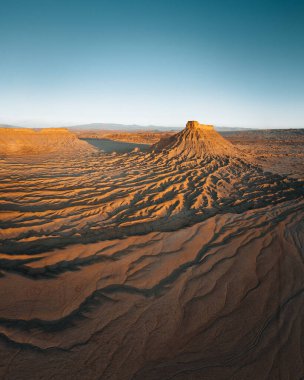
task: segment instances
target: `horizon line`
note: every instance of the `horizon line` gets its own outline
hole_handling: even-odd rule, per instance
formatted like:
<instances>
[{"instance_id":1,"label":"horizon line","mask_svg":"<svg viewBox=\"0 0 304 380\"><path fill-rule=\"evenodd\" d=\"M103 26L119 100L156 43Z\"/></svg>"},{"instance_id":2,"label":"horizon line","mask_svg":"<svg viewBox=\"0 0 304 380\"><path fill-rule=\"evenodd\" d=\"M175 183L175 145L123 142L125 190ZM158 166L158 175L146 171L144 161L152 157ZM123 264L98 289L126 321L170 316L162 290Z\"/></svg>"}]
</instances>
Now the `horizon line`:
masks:
<instances>
[{"instance_id":1,"label":"horizon line","mask_svg":"<svg viewBox=\"0 0 304 380\"><path fill-rule=\"evenodd\" d=\"M132 127L151 128L166 128L170 129L175 128L184 128L187 122L183 124L168 125L164 124L142 123L143 124L137 123L109 122L75 122L67 123L63 122L47 121L43 121L25 120L16 123L4 122L0 121L0 128L10 127L13 128L39 129L52 128L75 128L83 126L87 126L99 124L104 125L111 125ZM230 128L245 129L260 130L291 129L304 129L304 126L251 126L243 126L230 124L226 124L208 123L203 122L203 124L209 124L219 128ZM41 126L36 125L41 123ZM33 123L33 125L29 124Z\"/></svg>"}]
</instances>

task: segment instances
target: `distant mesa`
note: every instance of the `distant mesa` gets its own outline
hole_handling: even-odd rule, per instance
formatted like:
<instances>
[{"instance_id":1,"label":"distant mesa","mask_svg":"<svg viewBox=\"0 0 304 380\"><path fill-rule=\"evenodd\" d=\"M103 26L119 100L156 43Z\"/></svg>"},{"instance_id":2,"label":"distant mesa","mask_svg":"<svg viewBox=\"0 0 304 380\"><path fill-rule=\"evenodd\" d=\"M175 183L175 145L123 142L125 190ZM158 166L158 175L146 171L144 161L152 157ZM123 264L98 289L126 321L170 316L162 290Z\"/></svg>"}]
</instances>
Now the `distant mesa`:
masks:
<instances>
[{"instance_id":1,"label":"distant mesa","mask_svg":"<svg viewBox=\"0 0 304 380\"><path fill-rule=\"evenodd\" d=\"M76 135L65 128L47 128L36 131L32 129L22 128L0 128L0 154L8 155L21 154L29 154L52 153L54 152L58 153L62 153L74 151L81 152L92 152L96 150L89 144L78 139Z\"/></svg>"},{"instance_id":2,"label":"distant mesa","mask_svg":"<svg viewBox=\"0 0 304 380\"><path fill-rule=\"evenodd\" d=\"M162 152L168 155L168 158L180 157L181 158L198 158L208 156L226 157L237 156L238 153L231 143L224 138L216 131L212 125L201 124L197 121L188 121L185 129L178 133L153 145L151 150L154 152Z\"/></svg>"}]
</instances>

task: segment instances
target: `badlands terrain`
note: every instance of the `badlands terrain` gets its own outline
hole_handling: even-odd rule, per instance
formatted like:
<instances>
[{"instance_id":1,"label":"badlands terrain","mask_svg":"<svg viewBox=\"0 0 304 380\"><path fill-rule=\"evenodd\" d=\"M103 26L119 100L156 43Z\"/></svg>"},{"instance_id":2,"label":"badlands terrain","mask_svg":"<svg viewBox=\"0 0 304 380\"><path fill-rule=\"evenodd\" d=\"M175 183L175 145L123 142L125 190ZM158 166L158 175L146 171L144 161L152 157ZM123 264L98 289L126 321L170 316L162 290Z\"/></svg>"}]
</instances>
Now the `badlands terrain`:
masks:
<instances>
[{"instance_id":1,"label":"badlands terrain","mask_svg":"<svg viewBox=\"0 0 304 380\"><path fill-rule=\"evenodd\" d=\"M239 132L224 132L223 135L240 150L245 153L250 154L253 160L264 168L268 170L286 174L295 177L304 178L304 129L286 129L284 130L258 130Z\"/></svg>"},{"instance_id":2,"label":"badlands terrain","mask_svg":"<svg viewBox=\"0 0 304 380\"><path fill-rule=\"evenodd\" d=\"M66 128L55 128L57 129L48 128L37 131L25 128L0 128L0 155L14 155L18 154L27 155L52 153L77 152L85 152L94 151L94 149L85 142L78 139L77 136L71 133Z\"/></svg>"},{"instance_id":3,"label":"badlands terrain","mask_svg":"<svg viewBox=\"0 0 304 380\"><path fill-rule=\"evenodd\" d=\"M239 128L225 128L223 127L216 130L229 141L245 155L250 155L250 160L261 166L266 170L274 171L283 174L289 174L290 176L304 178L304 129L299 129L247 130ZM98 129L92 130L82 130L72 129L81 140L88 141L105 141L109 140L112 141L146 145L145 148L156 143L161 139L167 138L177 133L177 131L173 131L168 128L163 127L160 131L154 130L144 131L143 129L135 131L107 130L102 130Z\"/></svg>"},{"instance_id":4,"label":"badlands terrain","mask_svg":"<svg viewBox=\"0 0 304 380\"><path fill-rule=\"evenodd\" d=\"M38 132L30 131L0 130L0 300L0 378L9 380L26 379L193 380L226 380L303 379L304 375L304 194L303 156L298 146L270 139L266 147L263 141L235 134L226 139L209 126L192 121L181 132L168 134L159 141L155 138L148 151L136 151L122 154L101 152L67 130ZM293 155L297 166L290 166Z\"/></svg>"}]
</instances>

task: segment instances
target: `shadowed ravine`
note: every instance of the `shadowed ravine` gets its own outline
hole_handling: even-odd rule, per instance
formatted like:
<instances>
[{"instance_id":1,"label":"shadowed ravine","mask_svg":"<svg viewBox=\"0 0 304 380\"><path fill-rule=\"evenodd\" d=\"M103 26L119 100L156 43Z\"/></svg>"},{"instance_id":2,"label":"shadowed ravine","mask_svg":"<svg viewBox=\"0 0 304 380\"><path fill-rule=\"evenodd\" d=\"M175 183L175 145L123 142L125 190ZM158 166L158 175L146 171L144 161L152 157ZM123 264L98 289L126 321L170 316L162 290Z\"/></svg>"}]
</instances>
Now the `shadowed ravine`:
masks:
<instances>
[{"instance_id":1,"label":"shadowed ravine","mask_svg":"<svg viewBox=\"0 0 304 380\"><path fill-rule=\"evenodd\" d=\"M2 159L0 170L1 251L0 379L108 379L112 380L175 379L215 380L220 379L300 379L304 374L303 354L304 270L304 200L303 181L264 171L214 131L212 127L189 122L185 130L153 146L149 153L109 154L86 151L83 145L79 154L64 153L46 156L8 156Z\"/></svg>"}]
</instances>

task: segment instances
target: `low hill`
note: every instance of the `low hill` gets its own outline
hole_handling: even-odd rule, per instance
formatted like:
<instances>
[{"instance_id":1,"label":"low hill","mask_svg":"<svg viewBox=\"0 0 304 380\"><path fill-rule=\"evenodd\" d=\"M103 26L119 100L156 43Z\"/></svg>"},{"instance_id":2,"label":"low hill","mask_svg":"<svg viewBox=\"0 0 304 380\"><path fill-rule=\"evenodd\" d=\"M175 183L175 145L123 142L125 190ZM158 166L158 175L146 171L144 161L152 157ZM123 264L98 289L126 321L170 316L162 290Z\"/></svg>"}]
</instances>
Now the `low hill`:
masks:
<instances>
[{"instance_id":1,"label":"low hill","mask_svg":"<svg viewBox=\"0 0 304 380\"><path fill-rule=\"evenodd\" d=\"M81 151L82 152L93 152L94 148L87 143L78 139L76 135L64 128L58 128L42 129L38 131L22 128L0 128L0 154L10 155L13 154L35 154L57 152Z\"/></svg>"}]
</instances>

